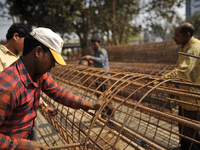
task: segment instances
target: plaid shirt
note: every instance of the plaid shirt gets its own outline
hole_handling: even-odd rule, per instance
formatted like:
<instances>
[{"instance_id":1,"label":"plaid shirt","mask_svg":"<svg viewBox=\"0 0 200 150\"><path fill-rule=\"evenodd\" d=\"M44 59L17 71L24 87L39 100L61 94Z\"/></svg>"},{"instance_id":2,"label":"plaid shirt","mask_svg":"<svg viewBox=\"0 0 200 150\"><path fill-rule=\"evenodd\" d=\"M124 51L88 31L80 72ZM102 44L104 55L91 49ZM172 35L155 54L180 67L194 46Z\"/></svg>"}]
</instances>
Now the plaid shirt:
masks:
<instances>
[{"instance_id":1,"label":"plaid shirt","mask_svg":"<svg viewBox=\"0 0 200 150\"><path fill-rule=\"evenodd\" d=\"M66 106L72 107L73 109L83 108L88 105L88 102L83 100L80 98L74 95L58 85L52 78L49 73L43 75L34 82L33 81L26 70L24 65L20 58L13 64L9 67L4 70L0 75L0 149L21 149L25 148L30 147L30 142L26 139L29 133L33 126L35 117L36 117L39 103L40 94L41 90L54 100Z\"/></svg>"},{"instance_id":2,"label":"plaid shirt","mask_svg":"<svg viewBox=\"0 0 200 150\"><path fill-rule=\"evenodd\" d=\"M196 84L200 84L200 60L192 57L181 55L180 54L175 68L170 72L163 76L166 77L177 77L189 80ZM199 57L200 55L200 40L197 39L192 37L188 43L181 49L182 52ZM198 104L200 104L199 100L183 97L180 96L181 100L187 101L191 103ZM192 106L182 104L182 106L184 109L191 110L197 110L197 108ZM180 88L188 90L192 90L189 87L181 86L180 87ZM199 89L195 89L196 92L200 92Z\"/></svg>"}]
</instances>

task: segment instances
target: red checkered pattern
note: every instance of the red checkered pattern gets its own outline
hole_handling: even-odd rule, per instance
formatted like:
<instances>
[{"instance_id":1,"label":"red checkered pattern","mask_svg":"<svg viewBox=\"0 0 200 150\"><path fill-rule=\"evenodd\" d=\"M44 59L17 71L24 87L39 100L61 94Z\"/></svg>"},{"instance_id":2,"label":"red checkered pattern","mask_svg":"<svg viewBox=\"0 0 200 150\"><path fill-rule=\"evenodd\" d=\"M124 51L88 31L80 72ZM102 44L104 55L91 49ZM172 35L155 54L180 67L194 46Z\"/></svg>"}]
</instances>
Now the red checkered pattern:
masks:
<instances>
[{"instance_id":1,"label":"red checkered pattern","mask_svg":"<svg viewBox=\"0 0 200 150\"><path fill-rule=\"evenodd\" d=\"M33 126L35 117L36 117L39 103L40 95L41 90L54 100L67 106L71 107L75 109L83 108L87 106L88 102L83 100L79 97L74 95L63 88L56 83L52 78L49 73L43 75L34 82L30 77L26 70L21 58L18 60L9 67L4 70L0 75L0 149L13 149L17 148L21 149L30 146L30 142L26 139L29 133Z\"/></svg>"}]
</instances>

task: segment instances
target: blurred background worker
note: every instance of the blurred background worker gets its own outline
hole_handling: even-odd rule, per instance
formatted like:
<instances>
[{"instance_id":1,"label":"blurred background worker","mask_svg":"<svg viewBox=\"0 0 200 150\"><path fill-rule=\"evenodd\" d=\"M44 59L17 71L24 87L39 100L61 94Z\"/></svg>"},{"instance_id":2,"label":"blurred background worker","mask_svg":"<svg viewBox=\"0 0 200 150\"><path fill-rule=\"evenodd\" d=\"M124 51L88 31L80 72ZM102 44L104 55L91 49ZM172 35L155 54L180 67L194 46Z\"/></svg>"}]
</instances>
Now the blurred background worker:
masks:
<instances>
[{"instance_id":1,"label":"blurred background worker","mask_svg":"<svg viewBox=\"0 0 200 150\"><path fill-rule=\"evenodd\" d=\"M87 55L81 58L86 60L91 61L93 62L93 66L97 68L101 68L109 70L110 69L108 55L107 51L103 48L102 48L100 43L101 43L100 39L97 37L93 37L91 40L91 45L94 52L94 54L92 55ZM96 82L96 87L100 87L98 89L102 92L104 92L109 89L110 83L111 82L107 82L103 84L102 83L106 79L99 78L98 81L100 82ZM109 116L110 116L113 111L113 107L114 109L112 102L109 102L107 106L104 109L102 114L101 115L102 118L105 119ZM97 98L101 96L100 94L97 94ZM110 74L105 74L105 76L110 76ZM115 115L111 116L114 117L114 116Z\"/></svg>"},{"instance_id":2,"label":"blurred background worker","mask_svg":"<svg viewBox=\"0 0 200 150\"><path fill-rule=\"evenodd\" d=\"M30 33L31 29L28 25L21 23L17 23L12 25L11 26L8 30L6 36L7 41L6 42L4 45L0 45L0 72L2 72L5 68L9 66L19 58L20 53L22 53L23 49L24 41L24 37Z\"/></svg>"},{"instance_id":3,"label":"blurred background worker","mask_svg":"<svg viewBox=\"0 0 200 150\"><path fill-rule=\"evenodd\" d=\"M91 45L93 49L94 53L91 57L91 55L87 55L82 58L84 58L88 60L92 60L93 64L94 62L94 67L99 68L103 68L108 70L110 69L109 64L108 55L107 51L103 48L101 47L100 40L100 39L95 37L91 39Z\"/></svg>"},{"instance_id":4,"label":"blurred background worker","mask_svg":"<svg viewBox=\"0 0 200 150\"><path fill-rule=\"evenodd\" d=\"M87 59L85 60L91 61L93 62L93 66L97 68L103 68L108 70L110 69L109 64L108 55L107 51L103 48L101 47L100 43L100 39L96 37L93 37L91 40L91 45L93 49L94 53L93 55L87 55L82 57L82 59ZM106 84L104 84L99 87L99 90L103 92L107 89L109 88L104 85ZM98 87L103 81L103 79L101 78L99 78L99 83L97 83L96 87ZM106 76L110 76L109 74L105 74ZM98 97L101 95L97 94L97 98Z\"/></svg>"}]
</instances>

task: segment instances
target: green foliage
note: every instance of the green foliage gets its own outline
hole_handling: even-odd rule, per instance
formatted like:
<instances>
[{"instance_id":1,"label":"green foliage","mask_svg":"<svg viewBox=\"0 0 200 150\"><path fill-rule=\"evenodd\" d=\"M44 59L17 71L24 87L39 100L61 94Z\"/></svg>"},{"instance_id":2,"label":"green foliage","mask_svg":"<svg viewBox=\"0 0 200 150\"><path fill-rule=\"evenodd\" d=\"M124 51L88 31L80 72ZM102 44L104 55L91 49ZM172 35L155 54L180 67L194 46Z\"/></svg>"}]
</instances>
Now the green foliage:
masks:
<instances>
[{"instance_id":1,"label":"green foliage","mask_svg":"<svg viewBox=\"0 0 200 150\"><path fill-rule=\"evenodd\" d=\"M100 31L103 35L107 37L110 44L117 44L115 45L122 44L128 44L126 43L128 36L129 38L128 34L131 33L131 28L136 28L136 26L135 26L130 23L135 15L137 15L139 11L138 4L136 0L113 0L107 1L101 0L97 1L98 0L95 1L96 5L97 6L93 8L93 13L96 15L93 15L91 20L96 20L92 25L94 28L93 33L98 32ZM125 39L126 36L126 41Z\"/></svg>"},{"instance_id":2,"label":"green foliage","mask_svg":"<svg viewBox=\"0 0 200 150\"><path fill-rule=\"evenodd\" d=\"M0 16L1 18L5 18L10 19L10 16L8 14L8 5L6 5L6 2L0 1Z\"/></svg>"},{"instance_id":3,"label":"green foliage","mask_svg":"<svg viewBox=\"0 0 200 150\"><path fill-rule=\"evenodd\" d=\"M200 12L195 14L194 15L187 19L187 21L191 23L191 25L192 23L195 29L195 33L193 34L197 37L200 37L200 25L199 27L200 21Z\"/></svg>"},{"instance_id":4,"label":"green foliage","mask_svg":"<svg viewBox=\"0 0 200 150\"><path fill-rule=\"evenodd\" d=\"M55 31L60 32L61 34L65 32L70 32L70 24L67 24L68 21L72 22L71 21L67 10L70 8L68 8L70 1L66 0L61 1L59 0L7 0L8 4L10 4L10 14L13 15L17 15L20 19L23 22L27 22L32 26L42 26L50 28Z\"/></svg>"},{"instance_id":5,"label":"green foliage","mask_svg":"<svg viewBox=\"0 0 200 150\"><path fill-rule=\"evenodd\" d=\"M185 0L160 0L162 1L154 0L144 0L141 7L145 8L140 12L146 15L143 16L145 16L143 22L144 22L143 27L145 30L154 35L162 37L162 39L166 40L170 38L172 36L173 32L172 32L174 27L181 23L182 21L181 17L178 15L177 8L180 7L185 4ZM144 12L148 12L148 14L145 14L146 13Z\"/></svg>"},{"instance_id":6,"label":"green foliage","mask_svg":"<svg viewBox=\"0 0 200 150\"><path fill-rule=\"evenodd\" d=\"M64 35L64 33L75 33L79 36L80 42L82 49L87 49L88 43L92 35L97 34L103 37L107 37L108 44L128 44L134 36L139 34L143 27L152 31L159 26L160 20L164 18L168 22L173 23L176 18L176 13L174 10L174 8L182 4L184 0L117 0L6 0L10 7L9 11L11 15L17 15L22 22L28 22L30 25L35 27L40 26L51 28L51 29ZM137 23L137 18L140 14L144 15L144 21L140 24ZM165 31L161 25L160 27L161 30Z\"/></svg>"}]
</instances>

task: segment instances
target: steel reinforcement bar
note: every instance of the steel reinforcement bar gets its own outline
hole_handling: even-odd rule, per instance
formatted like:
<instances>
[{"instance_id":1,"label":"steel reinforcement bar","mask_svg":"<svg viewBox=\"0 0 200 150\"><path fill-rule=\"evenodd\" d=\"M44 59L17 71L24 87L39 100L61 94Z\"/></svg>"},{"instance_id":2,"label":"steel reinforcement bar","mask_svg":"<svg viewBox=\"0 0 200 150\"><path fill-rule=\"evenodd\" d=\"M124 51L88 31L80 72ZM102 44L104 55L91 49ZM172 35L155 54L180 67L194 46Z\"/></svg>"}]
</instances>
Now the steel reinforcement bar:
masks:
<instances>
[{"instance_id":1,"label":"steel reinforcement bar","mask_svg":"<svg viewBox=\"0 0 200 150\"><path fill-rule=\"evenodd\" d=\"M47 114L43 112L43 114L47 120L51 123L65 141L70 145L79 145L77 149L89 149L93 150L98 149L112 150L149 149L170 149L175 148L179 149L181 139L188 139L191 143L200 144L200 141L195 137L199 136L200 125L200 121L198 121L199 113L200 86L192 84L188 81L179 79L163 79L157 76L148 75L136 73L108 71L106 70L75 65L69 65L65 66L56 66L51 72L52 77L56 80L58 84L67 89L67 90L92 103L102 100L102 107L97 111L90 111L86 112L82 110L75 110L58 103L51 99L42 92L42 98L47 104L56 109L58 113L55 117L51 117ZM196 118L189 118L186 116L180 115L180 108L183 108L188 111L194 112L197 114ZM187 136L184 130L179 130L179 126L190 128L194 132L192 136Z\"/></svg>"}]
</instances>

